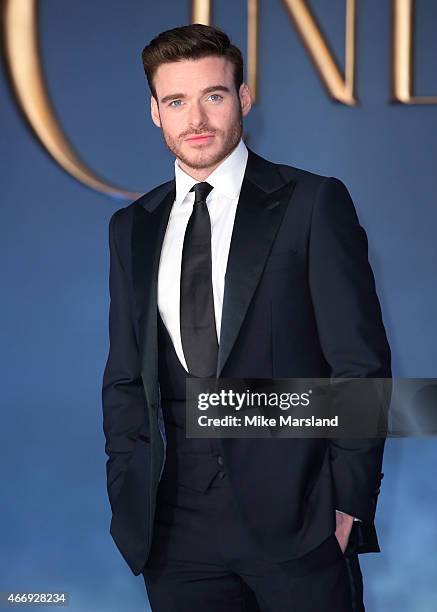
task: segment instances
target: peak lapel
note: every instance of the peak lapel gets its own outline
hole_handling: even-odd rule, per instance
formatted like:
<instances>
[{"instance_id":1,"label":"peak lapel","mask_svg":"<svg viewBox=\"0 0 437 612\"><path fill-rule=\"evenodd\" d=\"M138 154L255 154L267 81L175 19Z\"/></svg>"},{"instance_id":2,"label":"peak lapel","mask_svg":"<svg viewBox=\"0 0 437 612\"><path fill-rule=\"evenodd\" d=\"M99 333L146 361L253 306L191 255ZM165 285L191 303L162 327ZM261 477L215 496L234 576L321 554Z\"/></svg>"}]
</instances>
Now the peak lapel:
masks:
<instances>
[{"instance_id":1,"label":"peak lapel","mask_svg":"<svg viewBox=\"0 0 437 612\"><path fill-rule=\"evenodd\" d=\"M136 313L139 328L140 342L142 350L142 374L148 401L150 405L158 405L158 372L157 305L157 292L158 272L161 249L169 217L175 196L175 180L165 184L144 202L139 202L135 209L132 236L132 270L135 298Z\"/></svg>"},{"instance_id":2,"label":"peak lapel","mask_svg":"<svg viewBox=\"0 0 437 612\"><path fill-rule=\"evenodd\" d=\"M252 298L259 281L267 258L291 197L295 184L294 180L284 182L275 165L256 155L250 150L236 213L226 271L217 368L216 376L220 377L221 373L233 347Z\"/></svg>"}]
</instances>

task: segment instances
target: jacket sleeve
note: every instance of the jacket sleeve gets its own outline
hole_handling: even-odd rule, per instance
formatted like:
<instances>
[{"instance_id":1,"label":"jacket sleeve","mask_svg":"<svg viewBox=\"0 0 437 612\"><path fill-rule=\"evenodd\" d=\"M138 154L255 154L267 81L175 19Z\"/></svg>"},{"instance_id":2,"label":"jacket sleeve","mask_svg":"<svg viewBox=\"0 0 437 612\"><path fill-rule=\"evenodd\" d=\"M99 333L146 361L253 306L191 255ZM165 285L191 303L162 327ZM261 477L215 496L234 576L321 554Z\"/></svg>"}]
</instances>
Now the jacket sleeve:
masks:
<instances>
[{"instance_id":1,"label":"jacket sleeve","mask_svg":"<svg viewBox=\"0 0 437 612\"><path fill-rule=\"evenodd\" d=\"M353 202L345 185L337 178L329 177L323 180L319 188L312 213L309 247L309 282L315 316L322 350L331 370L331 378L391 378L391 354L384 327L373 274L368 259L368 244L365 230L360 226ZM333 438L328 441L335 494L335 508L370 524L374 519L381 475L385 437L371 438ZM359 410L367 410L364 398L352 395L346 401L354 401Z\"/></svg>"},{"instance_id":2,"label":"jacket sleeve","mask_svg":"<svg viewBox=\"0 0 437 612\"><path fill-rule=\"evenodd\" d=\"M109 351L103 375L102 396L103 420L103 429L106 441L105 452L109 457L106 463L107 479L107 490L112 510L123 481L123 476L135 445L138 431L145 423L145 395L141 375L141 366L139 350L134 329L127 275L122 263L117 245L117 218L120 211L116 211L112 216L109 223L109 243L110 259L109 282L110 303L109 310Z\"/></svg>"}]
</instances>

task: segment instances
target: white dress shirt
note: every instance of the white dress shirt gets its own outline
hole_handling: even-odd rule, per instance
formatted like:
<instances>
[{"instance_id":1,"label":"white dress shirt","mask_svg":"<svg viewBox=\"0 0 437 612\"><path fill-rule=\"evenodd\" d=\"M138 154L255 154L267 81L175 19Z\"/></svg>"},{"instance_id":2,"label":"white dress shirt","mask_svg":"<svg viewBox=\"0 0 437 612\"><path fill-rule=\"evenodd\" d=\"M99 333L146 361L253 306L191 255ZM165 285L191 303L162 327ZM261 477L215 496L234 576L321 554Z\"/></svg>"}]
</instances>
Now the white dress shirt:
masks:
<instances>
[{"instance_id":1,"label":"white dress shirt","mask_svg":"<svg viewBox=\"0 0 437 612\"><path fill-rule=\"evenodd\" d=\"M229 156L204 180L213 187L206 200L211 222L211 247L213 296L217 338L220 338L221 320L226 268L235 216L248 156L247 148L241 138L239 143ZM182 252L185 232L194 204L194 192L189 191L198 181L189 175L180 167L176 158L174 164L175 169L176 195L171 211L161 251L158 275L158 307L162 318L172 340L178 357L185 370L189 372L183 352L180 331L180 283Z\"/></svg>"}]
</instances>

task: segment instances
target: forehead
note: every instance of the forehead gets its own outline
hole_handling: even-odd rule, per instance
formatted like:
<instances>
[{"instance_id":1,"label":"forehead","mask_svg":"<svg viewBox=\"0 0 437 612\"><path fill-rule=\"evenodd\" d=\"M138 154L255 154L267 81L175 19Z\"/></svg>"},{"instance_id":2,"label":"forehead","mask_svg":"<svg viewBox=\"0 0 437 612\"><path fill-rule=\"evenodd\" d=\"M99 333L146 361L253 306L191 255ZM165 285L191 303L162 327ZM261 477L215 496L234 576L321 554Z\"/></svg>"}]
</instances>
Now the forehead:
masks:
<instances>
[{"instance_id":1,"label":"forehead","mask_svg":"<svg viewBox=\"0 0 437 612\"><path fill-rule=\"evenodd\" d=\"M233 82L233 65L227 58L210 56L204 58L193 60L183 60L161 64L157 69L155 75L154 82L159 98L169 94L173 91L182 91L193 94L200 90L212 85L220 83L224 85L232 86Z\"/></svg>"}]
</instances>

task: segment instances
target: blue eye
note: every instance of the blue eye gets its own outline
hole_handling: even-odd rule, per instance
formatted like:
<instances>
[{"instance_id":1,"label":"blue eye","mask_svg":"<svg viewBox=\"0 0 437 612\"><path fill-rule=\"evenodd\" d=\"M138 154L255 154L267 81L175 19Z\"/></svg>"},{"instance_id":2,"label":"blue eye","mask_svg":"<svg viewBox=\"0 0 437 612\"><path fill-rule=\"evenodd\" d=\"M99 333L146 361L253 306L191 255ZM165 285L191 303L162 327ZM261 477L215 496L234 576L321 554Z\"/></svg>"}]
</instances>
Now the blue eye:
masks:
<instances>
[{"instance_id":1,"label":"blue eye","mask_svg":"<svg viewBox=\"0 0 437 612\"><path fill-rule=\"evenodd\" d=\"M182 106L181 105L176 103L182 103L182 101L181 99L177 99L172 101L167 105L174 108ZM221 95L217 94L211 94L208 97L208 98L215 97L216 99L212 101L219 101L223 99L223 98Z\"/></svg>"}]
</instances>

